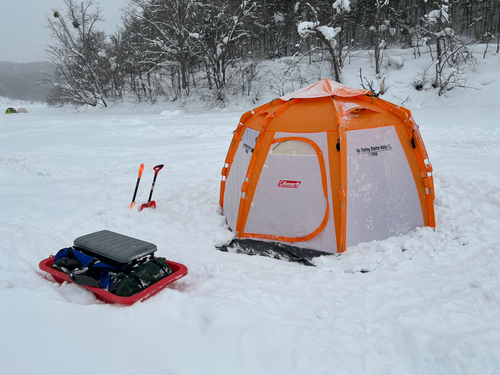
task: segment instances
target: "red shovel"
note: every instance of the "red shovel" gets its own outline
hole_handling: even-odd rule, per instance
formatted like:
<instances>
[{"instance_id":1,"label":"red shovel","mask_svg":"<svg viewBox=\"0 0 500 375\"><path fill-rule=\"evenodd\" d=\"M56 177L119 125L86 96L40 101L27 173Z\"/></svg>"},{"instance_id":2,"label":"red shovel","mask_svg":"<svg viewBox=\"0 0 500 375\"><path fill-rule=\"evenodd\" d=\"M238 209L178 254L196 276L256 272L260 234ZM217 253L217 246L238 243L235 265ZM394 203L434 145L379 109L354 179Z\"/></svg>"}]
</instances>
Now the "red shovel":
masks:
<instances>
[{"instance_id":1,"label":"red shovel","mask_svg":"<svg viewBox=\"0 0 500 375\"><path fill-rule=\"evenodd\" d=\"M155 172L149 197L147 203L144 203L140 206L139 211L141 211L145 208L151 208L155 209L156 205L155 201L151 201L156 179L159 171L165 166L163 165L158 165L153 168Z\"/></svg>"}]
</instances>

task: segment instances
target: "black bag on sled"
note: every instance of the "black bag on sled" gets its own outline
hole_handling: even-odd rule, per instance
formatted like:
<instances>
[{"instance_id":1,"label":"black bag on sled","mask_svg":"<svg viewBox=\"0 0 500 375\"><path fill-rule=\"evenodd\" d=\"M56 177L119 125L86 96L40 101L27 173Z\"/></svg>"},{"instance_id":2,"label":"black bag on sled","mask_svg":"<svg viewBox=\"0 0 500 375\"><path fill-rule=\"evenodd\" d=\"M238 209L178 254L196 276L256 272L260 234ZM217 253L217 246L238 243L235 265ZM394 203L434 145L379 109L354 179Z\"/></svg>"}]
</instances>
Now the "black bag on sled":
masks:
<instances>
[{"instance_id":1,"label":"black bag on sled","mask_svg":"<svg viewBox=\"0 0 500 375\"><path fill-rule=\"evenodd\" d=\"M129 297L141 291L162 279L172 274L173 270L168 265L165 258L156 258L140 265L130 271L128 275L124 273L118 273L113 275L111 284L108 289L109 292L121 297Z\"/></svg>"}]
</instances>

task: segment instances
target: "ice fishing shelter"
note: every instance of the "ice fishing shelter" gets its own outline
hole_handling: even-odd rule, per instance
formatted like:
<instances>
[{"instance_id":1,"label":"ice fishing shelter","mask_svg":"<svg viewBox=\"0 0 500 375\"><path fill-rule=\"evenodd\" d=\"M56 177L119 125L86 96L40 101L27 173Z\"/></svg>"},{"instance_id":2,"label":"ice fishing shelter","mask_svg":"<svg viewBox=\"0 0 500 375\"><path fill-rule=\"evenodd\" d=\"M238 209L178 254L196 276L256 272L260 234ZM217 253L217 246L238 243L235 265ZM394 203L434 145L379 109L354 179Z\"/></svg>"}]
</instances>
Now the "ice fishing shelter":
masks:
<instances>
[{"instance_id":1,"label":"ice fishing shelter","mask_svg":"<svg viewBox=\"0 0 500 375\"><path fill-rule=\"evenodd\" d=\"M382 240L391 236L400 235L422 226L435 226L432 168L418 128L409 110L372 96L369 91L351 88L330 80L325 79L243 114L234 134L222 171L220 194L220 204L229 227L235 232L236 240L275 244L277 249L286 246L297 250L306 249L307 254L344 252L346 247L373 240Z\"/></svg>"},{"instance_id":2,"label":"ice fishing shelter","mask_svg":"<svg viewBox=\"0 0 500 375\"><path fill-rule=\"evenodd\" d=\"M14 109L15 108L10 107L5 110L5 114L14 114L18 112Z\"/></svg>"}]
</instances>

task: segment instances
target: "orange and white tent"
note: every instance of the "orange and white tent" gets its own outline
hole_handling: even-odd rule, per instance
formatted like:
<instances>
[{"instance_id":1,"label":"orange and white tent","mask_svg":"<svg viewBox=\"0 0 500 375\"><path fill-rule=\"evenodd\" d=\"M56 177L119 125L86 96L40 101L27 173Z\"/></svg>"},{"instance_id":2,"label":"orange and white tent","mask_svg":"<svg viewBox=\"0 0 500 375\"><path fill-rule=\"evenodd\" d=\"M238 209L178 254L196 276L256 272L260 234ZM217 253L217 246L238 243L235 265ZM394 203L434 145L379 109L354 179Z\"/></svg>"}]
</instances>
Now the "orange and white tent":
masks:
<instances>
[{"instance_id":1,"label":"orange and white tent","mask_svg":"<svg viewBox=\"0 0 500 375\"><path fill-rule=\"evenodd\" d=\"M422 226L435 226L432 168L418 128L409 110L370 95L369 91L351 88L330 80L325 79L243 114L233 137L222 171L220 203L228 225L235 233L237 239L250 239L327 253L342 253L348 247L364 242L400 235Z\"/></svg>"}]
</instances>

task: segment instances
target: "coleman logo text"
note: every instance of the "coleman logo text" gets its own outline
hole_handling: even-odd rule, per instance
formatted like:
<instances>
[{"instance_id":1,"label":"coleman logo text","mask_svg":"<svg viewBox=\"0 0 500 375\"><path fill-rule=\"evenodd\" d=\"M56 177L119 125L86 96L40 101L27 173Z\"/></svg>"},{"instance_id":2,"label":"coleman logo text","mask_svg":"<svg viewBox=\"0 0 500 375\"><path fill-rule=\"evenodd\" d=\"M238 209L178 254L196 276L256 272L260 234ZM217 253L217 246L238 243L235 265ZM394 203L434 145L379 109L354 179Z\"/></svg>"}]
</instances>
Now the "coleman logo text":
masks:
<instances>
[{"instance_id":1,"label":"coleman logo text","mask_svg":"<svg viewBox=\"0 0 500 375\"><path fill-rule=\"evenodd\" d=\"M294 188L296 189L300 187L301 181L294 181L284 180L280 180L278 183L277 187L284 188Z\"/></svg>"}]
</instances>

